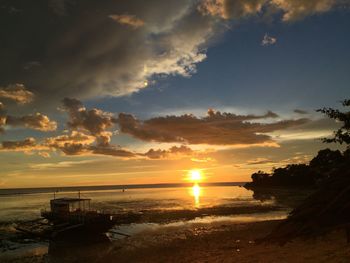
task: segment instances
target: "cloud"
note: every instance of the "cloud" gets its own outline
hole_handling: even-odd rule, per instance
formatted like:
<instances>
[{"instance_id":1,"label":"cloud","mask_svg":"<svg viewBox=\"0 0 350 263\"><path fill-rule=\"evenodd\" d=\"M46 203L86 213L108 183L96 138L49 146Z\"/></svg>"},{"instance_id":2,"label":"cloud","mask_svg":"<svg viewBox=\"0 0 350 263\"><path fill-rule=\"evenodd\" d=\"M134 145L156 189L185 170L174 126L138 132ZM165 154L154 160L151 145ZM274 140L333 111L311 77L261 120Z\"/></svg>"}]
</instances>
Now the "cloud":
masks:
<instances>
[{"instance_id":1,"label":"cloud","mask_svg":"<svg viewBox=\"0 0 350 263\"><path fill-rule=\"evenodd\" d=\"M5 87L0 87L0 98L2 98L12 100L20 104L24 104L28 103L32 101L34 97L33 93L27 90L23 84L13 84Z\"/></svg>"},{"instance_id":2,"label":"cloud","mask_svg":"<svg viewBox=\"0 0 350 263\"><path fill-rule=\"evenodd\" d=\"M30 137L24 140L20 141L3 141L2 144L1 150L5 150L22 151L29 151L33 150L36 146L36 141L34 138Z\"/></svg>"},{"instance_id":3,"label":"cloud","mask_svg":"<svg viewBox=\"0 0 350 263\"><path fill-rule=\"evenodd\" d=\"M266 0L209 0L204 0L199 6L199 10L206 15L218 16L224 19L239 19L250 15L254 15L261 11L262 7L268 1Z\"/></svg>"},{"instance_id":4,"label":"cloud","mask_svg":"<svg viewBox=\"0 0 350 263\"><path fill-rule=\"evenodd\" d=\"M138 157L140 155L126 149L121 148L121 147L109 145L110 146L104 147L106 146L94 146L90 147L90 149L93 154L106 155L113 156L117 157L130 158Z\"/></svg>"},{"instance_id":5,"label":"cloud","mask_svg":"<svg viewBox=\"0 0 350 263\"><path fill-rule=\"evenodd\" d=\"M294 112L294 113L301 114L308 114L308 112L304 110L299 109L295 109Z\"/></svg>"},{"instance_id":6,"label":"cloud","mask_svg":"<svg viewBox=\"0 0 350 263\"><path fill-rule=\"evenodd\" d=\"M51 147L58 148L62 147L66 144L78 144L87 145L91 144L95 141L95 137L94 136L90 136L83 133L82 132L72 131L72 133L68 135L62 135L45 139L45 144Z\"/></svg>"},{"instance_id":7,"label":"cloud","mask_svg":"<svg viewBox=\"0 0 350 263\"><path fill-rule=\"evenodd\" d=\"M38 155L44 158L50 158L51 156L49 152L38 152Z\"/></svg>"},{"instance_id":8,"label":"cloud","mask_svg":"<svg viewBox=\"0 0 350 263\"><path fill-rule=\"evenodd\" d=\"M301 19L308 16L329 11L333 8L341 4L349 4L348 1L340 0L272 0L271 3L284 12L283 17L283 21L293 21Z\"/></svg>"},{"instance_id":9,"label":"cloud","mask_svg":"<svg viewBox=\"0 0 350 263\"><path fill-rule=\"evenodd\" d=\"M5 106L0 101L0 133L6 132L5 131L5 127L7 126L18 127L23 127L36 130L45 131L53 131L57 129L57 122L55 121L50 120L49 117L40 113L30 114L18 117L16 116L9 115L6 111Z\"/></svg>"},{"instance_id":10,"label":"cloud","mask_svg":"<svg viewBox=\"0 0 350 263\"><path fill-rule=\"evenodd\" d=\"M14 0L17 6L25 15L16 17L16 26L10 33L5 31L2 37L7 41L6 49L2 50L4 57L0 62L0 83L23 83L33 91L42 103L56 106L50 102L67 96L84 99L107 96L124 96L146 88L145 83L152 83L160 77L178 75L186 77L195 74L197 64L206 59L206 51L214 39L225 30L222 25L222 21L218 18L240 20L251 16L281 13L283 21L292 21L311 15L326 12L344 2L340 0L210 0L195 1L183 0L174 1L154 0L142 4L137 0L121 1L109 0L102 1L68 0L37 1L33 6L28 6L25 2ZM40 29L40 36L27 41L28 37L38 34L38 25L46 25ZM11 19L11 14L1 13L4 21ZM127 26L118 26L119 22ZM18 45L18 43L28 43L25 45Z\"/></svg>"},{"instance_id":11,"label":"cloud","mask_svg":"<svg viewBox=\"0 0 350 263\"><path fill-rule=\"evenodd\" d=\"M123 15L109 15L109 19L110 18L115 21L123 25L127 25L132 27L134 28L138 28L144 26L144 21L140 19L133 15L129 15L125 14Z\"/></svg>"},{"instance_id":12,"label":"cloud","mask_svg":"<svg viewBox=\"0 0 350 263\"><path fill-rule=\"evenodd\" d=\"M81 132L76 131L72 131L71 135L63 135L46 139L44 144L52 149L56 149L62 151L66 155L90 155L94 154L103 155L107 155L121 157L133 157L137 155L132 152L110 144L106 145L102 145L97 142L97 145L93 145L96 141L96 137L91 135L87 135Z\"/></svg>"},{"instance_id":13,"label":"cloud","mask_svg":"<svg viewBox=\"0 0 350 263\"><path fill-rule=\"evenodd\" d=\"M20 126L36 130L45 131L53 131L57 129L57 124L56 122L49 119L49 117L40 113L35 113L37 114L31 114L19 117L16 117L8 115L6 118L5 126L6 125L14 127Z\"/></svg>"},{"instance_id":14,"label":"cloud","mask_svg":"<svg viewBox=\"0 0 350 263\"><path fill-rule=\"evenodd\" d=\"M200 118L190 114L175 116L158 117L142 121L138 120L132 115L124 113L120 113L118 119L118 123L120 127L120 132L124 133L145 141L168 142L176 142L194 144L227 145L249 144L258 144L272 142L272 138L265 133L281 130L300 125L309 121L307 119L285 120L269 123L260 123L256 120L270 118L276 118L278 115L272 112L269 112L263 115L238 115L231 113L223 113L216 111L210 109L206 117Z\"/></svg>"},{"instance_id":15,"label":"cloud","mask_svg":"<svg viewBox=\"0 0 350 263\"><path fill-rule=\"evenodd\" d=\"M224 19L239 19L253 15L266 15L270 16L278 12L282 12L282 21L291 22L302 19L305 17L326 12L342 4L349 4L348 0L205 0L200 4L199 9L203 14L220 17Z\"/></svg>"},{"instance_id":16,"label":"cloud","mask_svg":"<svg viewBox=\"0 0 350 263\"><path fill-rule=\"evenodd\" d=\"M4 128L3 127L6 123L6 115L7 117L6 113L5 108L3 104L3 103L0 102L0 133L3 133L4 132Z\"/></svg>"},{"instance_id":17,"label":"cloud","mask_svg":"<svg viewBox=\"0 0 350 263\"><path fill-rule=\"evenodd\" d=\"M195 152L190 148L184 145L180 145L182 146L174 146L167 150L163 150L159 149L157 150L151 149L144 154L146 156L151 159L160 159L172 157L179 157L189 156Z\"/></svg>"},{"instance_id":18,"label":"cloud","mask_svg":"<svg viewBox=\"0 0 350 263\"><path fill-rule=\"evenodd\" d=\"M177 147L176 145L168 150L154 150L152 149L145 153L137 153L110 143L113 134L109 129L117 123L117 120L112 113L105 112L99 109L86 109L82 102L76 99L65 98L62 102L61 110L67 112L69 117L67 123L69 129L67 134L47 138L38 144L33 138L29 138L23 141L7 141L3 142L2 150L12 150L29 152L36 151L40 155L44 157L49 157L48 150L59 151L67 155L105 155L126 158L153 158L151 159L165 158L174 155L189 154L192 150L185 146ZM5 125L16 126L22 126L44 131L55 130L58 123L50 121L48 117L39 113L20 117L7 116L4 112L3 106L0 102L0 127Z\"/></svg>"},{"instance_id":19,"label":"cloud","mask_svg":"<svg viewBox=\"0 0 350 263\"><path fill-rule=\"evenodd\" d=\"M53 13L61 16L66 15L66 6L69 1L70 0L48 0L48 6Z\"/></svg>"},{"instance_id":20,"label":"cloud","mask_svg":"<svg viewBox=\"0 0 350 263\"><path fill-rule=\"evenodd\" d=\"M4 132L4 127L6 126L19 127L17 126L43 131L51 131L56 130L57 126L56 122L49 119L49 117L40 113L30 114L18 117L7 114L4 104L0 101L0 133ZM33 92L28 91L23 84L13 84L15 85L10 85L4 88L0 88L0 98L12 100L19 104L24 104L29 103L33 100L34 96Z\"/></svg>"},{"instance_id":21,"label":"cloud","mask_svg":"<svg viewBox=\"0 0 350 263\"><path fill-rule=\"evenodd\" d=\"M143 4L136 0L122 2L113 0L97 1L75 0L76 1L50 0L49 5L49 12L47 12L47 3L40 1L30 8L24 3L18 1L17 5L25 12L26 16L19 16L16 20L16 26L22 30L12 30L10 35L6 33L3 37L7 39L6 59L0 61L0 83L9 83L19 79L39 95L38 99L44 102L50 101L65 97L76 97L81 99L92 98L96 96L121 96L132 93L145 88L145 83L153 81L161 76L172 75L191 76L196 70L196 64L206 59L205 53L210 39L214 36L216 24L211 17L203 17L198 11L193 1L184 0L174 1L153 0ZM38 25L45 25L40 32L41 38L33 38L28 43L25 36L37 34ZM28 67L24 70L22 65L27 65L31 61L35 61L42 66ZM130 26L118 26L116 20L120 23ZM19 42L27 42L27 45L18 45Z\"/></svg>"},{"instance_id":22,"label":"cloud","mask_svg":"<svg viewBox=\"0 0 350 263\"><path fill-rule=\"evenodd\" d=\"M117 121L112 114L95 108L90 110L87 110L80 101L75 99L65 98L63 101L63 105L62 109L68 112L69 116L69 120L67 126L72 130L79 130L87 132L96 137L100 145L108 145L110 141L110 137L112 136L112 132L107 131L107 129L111 128Z\"/></svg>"},{"instance_id":23,"label":"cloud","mask_svg":"<svg viewBox=\"0 0 350 263\"><path fill-rule=\"evenodd\" d=\"M267 33L266 33L263 38L261 42L261 45L264 46L269 46L275 44L277 41L278 40L274 37L269 36Z\"/></svg>"},{"instance_id":24,"label":"cloud","mask_svg":"<svg viewBox=\"0 0 350 263\"><path fill-rule=\"evenodd\" d=\"M278 162L265 158L254 158L256 159L249 160L245 163L248 165L256 165L271 164L277 163Z\"/></svg>"},{"instance_id":25,"label":"cloud","mask_svg":"<svg viewBox=\"0 0 350 263\"><path fill-rule=\"evenodd\" d=\"M204 163L213 162L216 160L210 157L206 157L204 158L191 158L191 161L199 163Z\"/></svg>"}]
</instances>

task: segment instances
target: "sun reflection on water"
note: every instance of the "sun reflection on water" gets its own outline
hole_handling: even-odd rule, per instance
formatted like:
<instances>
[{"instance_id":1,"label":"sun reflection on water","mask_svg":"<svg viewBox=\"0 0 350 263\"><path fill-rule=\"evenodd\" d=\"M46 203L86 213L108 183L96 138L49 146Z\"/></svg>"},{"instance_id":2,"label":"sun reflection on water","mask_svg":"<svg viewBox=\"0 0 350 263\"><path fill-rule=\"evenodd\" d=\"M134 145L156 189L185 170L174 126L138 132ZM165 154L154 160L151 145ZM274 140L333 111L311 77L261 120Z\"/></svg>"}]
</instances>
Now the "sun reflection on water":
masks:
<instances>
[{"instance_id":1,"label":"sun reflection on water","mask_svg":"<svg viewBox=\"0 0 350 263\"><path fill-rule=\"evenodd\" d=\"M195 183L192 188L192 194L194 198L194 200L195 204L194 202L196 208L199 208L200 204L200 201L201 189L198 183Z\"/></svg>"}]
</instances>

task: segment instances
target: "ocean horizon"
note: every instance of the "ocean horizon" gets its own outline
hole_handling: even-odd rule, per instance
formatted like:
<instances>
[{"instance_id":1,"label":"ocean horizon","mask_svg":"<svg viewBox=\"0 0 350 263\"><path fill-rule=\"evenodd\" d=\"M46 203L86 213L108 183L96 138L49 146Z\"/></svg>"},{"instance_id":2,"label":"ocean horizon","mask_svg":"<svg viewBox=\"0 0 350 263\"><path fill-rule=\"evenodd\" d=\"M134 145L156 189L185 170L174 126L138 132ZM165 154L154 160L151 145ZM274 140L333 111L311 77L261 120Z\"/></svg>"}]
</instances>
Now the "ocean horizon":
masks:
<instances>
[{"instance_id":1,"label":"ocean horizon","mask_svg":"<svg viewBox=\"0 0 350 263\"><path fill-rule=\"evenodd\" d=\"M157 183L155 184L129 184L107 185L83 186L77 186L47 187L41 187L19 188L0 188L0 196L9 195L16 195L33 194L45 193L62 192L87 191L112 190L133 189L164 188L168 188L189 187L193 186L193 183ZM199 185L205 187L234 186L242 186L247 182L204 182Z\"/></svg>"}]
</instances>

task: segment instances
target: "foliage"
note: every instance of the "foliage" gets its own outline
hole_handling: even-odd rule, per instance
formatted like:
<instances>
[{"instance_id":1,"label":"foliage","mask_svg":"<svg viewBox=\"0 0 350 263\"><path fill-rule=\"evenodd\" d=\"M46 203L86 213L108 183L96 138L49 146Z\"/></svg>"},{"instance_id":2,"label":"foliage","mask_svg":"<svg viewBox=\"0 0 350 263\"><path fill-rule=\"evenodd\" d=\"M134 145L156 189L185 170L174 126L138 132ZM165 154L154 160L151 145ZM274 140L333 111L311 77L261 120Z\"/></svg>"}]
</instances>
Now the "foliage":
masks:
<instances>
[{"instance_id":1,"label":"foliage","mask_svg":"<svg viewBox=\"0 0 350 263\"><path fill-rule=\"evenodd\" d=\"M338 170L348 163L350 164L350 149L342 153L338 150L323 149L319 151L316 157L315 157L307 164L290 164L284 167L276 168L272 170L271 174L260 171L251 175L252 182L245 185L248 187L287 187L316 187L324 181L332 176Z\"/></svg>"},{"instance_id":2,"label":"foliage","mask_svg":"<svg viewBox=\"0 0 350 263\"><path fill-rule=\"evenodd\" d=\"M251 175L252 182L246 184L246 188L255 187L317 187L325 181L340 172L341 169L350 169L350 111L345 111L343 112L337 109L329 108L324 107L324 108L317 110L330 118L343 123L343 124L339 129L334 132L334 138L324 138L323 141L327 143L334 143L334 142L347 145L347 150L342 153L338 150L333 151L329 149L320 150L316 156L307 164L290 164L285 167L277 168L272 170L271 174L260 171ZM350 107L350 98L342 102L343 107Z\"/></svg>"},{"instance_id":3,"label":"foliage","mask_svg":"<svg viewBox=\"0 0 350 263\"><path fill-rule=\"evenodd\" d=\"M341 111L337 109L329 108L324 107L324 108L316 110L318 111L316 112L320 112L326 115L330 118L335 120L339 122L343 122L343 124L339 129L334 132L334 137L332 138L324 138L323 141L327 143L338 143L342 144L345 143L349 148L350 146L350 111L342 112ZM345 100L341 102L344 107L350 107L350 99Z\"/></svg>"}]
</instances>

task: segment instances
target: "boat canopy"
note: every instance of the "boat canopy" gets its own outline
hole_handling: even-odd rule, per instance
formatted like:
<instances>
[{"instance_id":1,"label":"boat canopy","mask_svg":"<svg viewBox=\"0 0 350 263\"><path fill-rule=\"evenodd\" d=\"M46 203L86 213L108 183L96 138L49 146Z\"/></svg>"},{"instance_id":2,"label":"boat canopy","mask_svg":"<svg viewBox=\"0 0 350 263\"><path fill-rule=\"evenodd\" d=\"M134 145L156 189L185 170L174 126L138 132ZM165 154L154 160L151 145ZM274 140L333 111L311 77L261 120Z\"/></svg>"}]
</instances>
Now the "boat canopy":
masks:
<instances>
[{"instance_id":1,"label":"boat canopy","mask_svg":"<svg viewBox=\"0 0 350 263\"><path fill-rule=\"evenodd\" d=\"M65 213L79 211L89 211L90 209L90 203L91 199L85 198L56 198L58 199L54 199L50 200L50 202L51 212L56 213Z\"/></svg>"}]
</instances>

